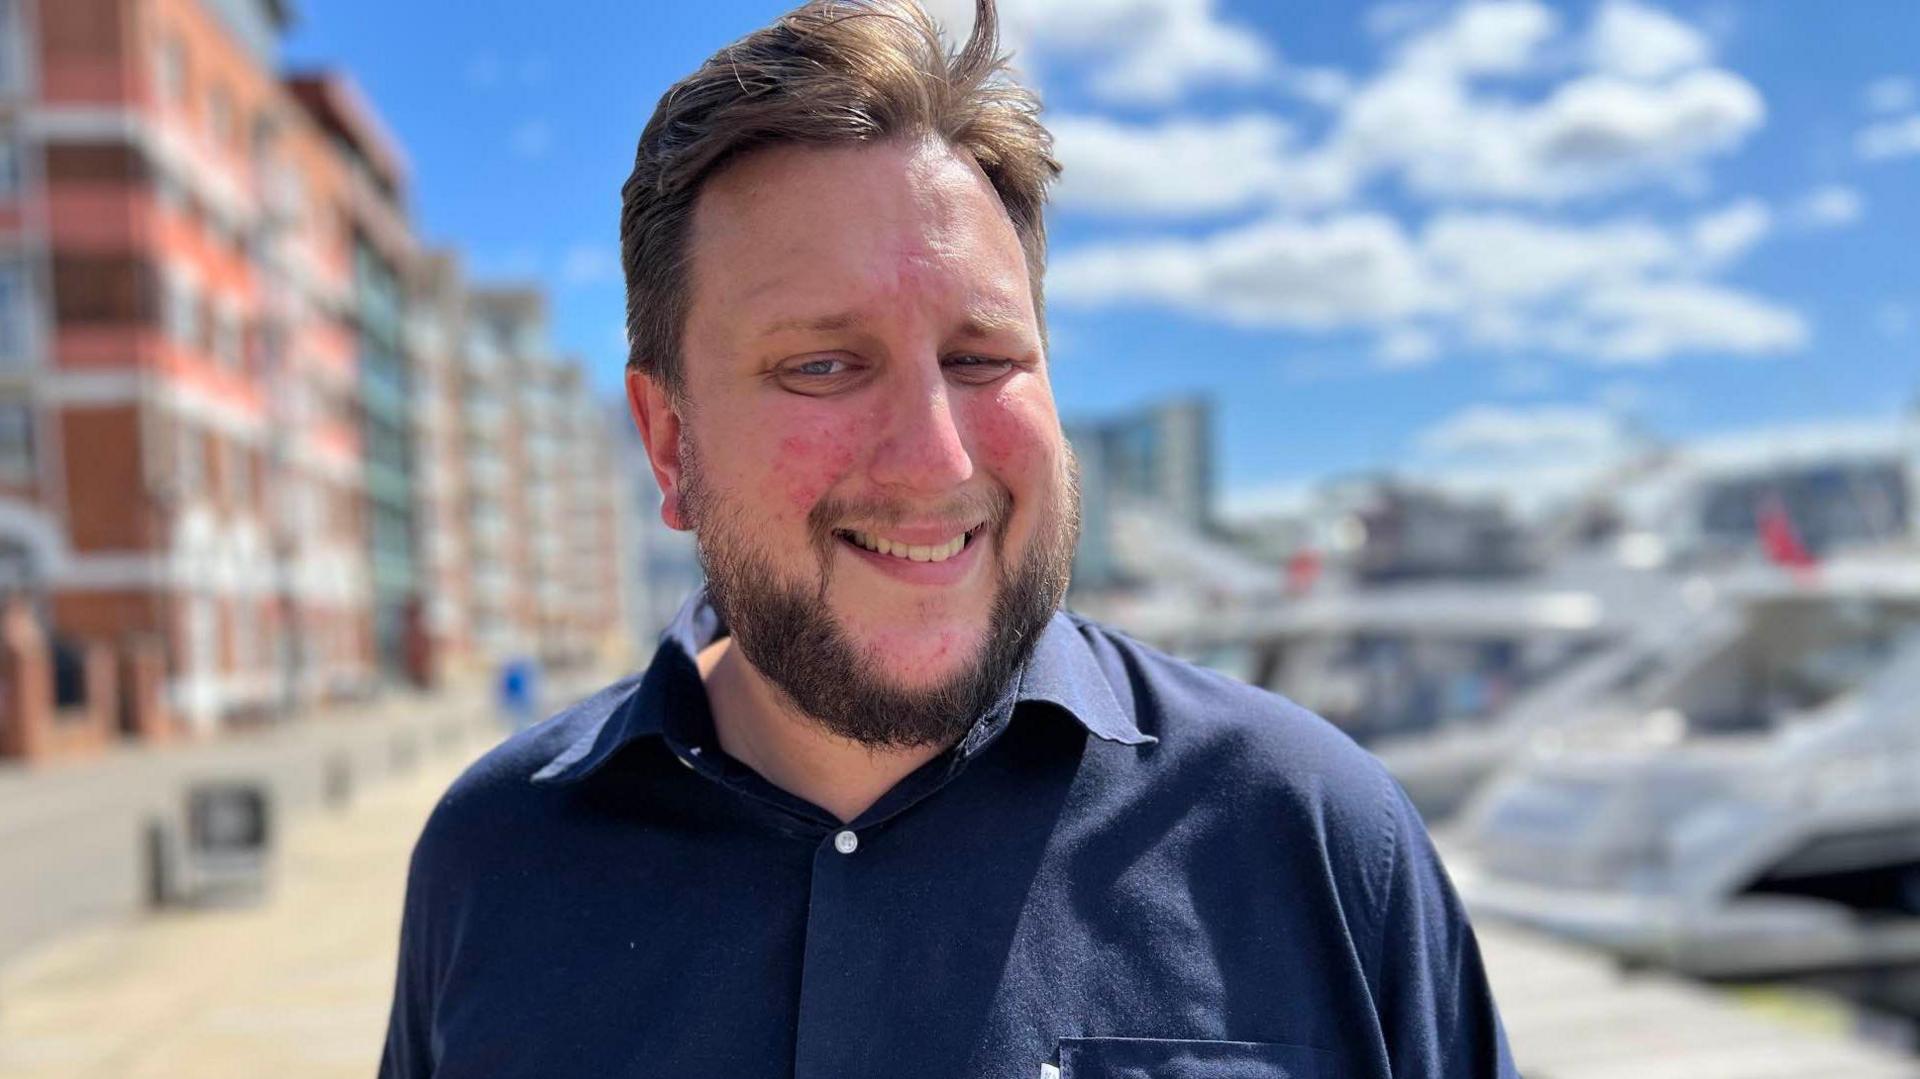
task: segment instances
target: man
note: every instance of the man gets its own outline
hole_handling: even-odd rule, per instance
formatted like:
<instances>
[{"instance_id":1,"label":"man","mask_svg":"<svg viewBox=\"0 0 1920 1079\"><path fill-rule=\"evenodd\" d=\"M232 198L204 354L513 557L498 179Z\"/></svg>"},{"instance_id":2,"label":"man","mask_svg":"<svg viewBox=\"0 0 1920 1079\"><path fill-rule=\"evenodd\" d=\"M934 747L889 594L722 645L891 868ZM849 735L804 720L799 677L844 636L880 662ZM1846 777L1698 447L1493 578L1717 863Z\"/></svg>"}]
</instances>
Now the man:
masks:
<instances>
[{"instance_id":1,"label":"man","mask_svg":"<svg viewBox=\"0 0 1920 1079\"><path fill-rule=\"evenodd\" d=\"M671 526L695 531L710 584L669 629L650 668L496 748L452 786L415 848L384 1076L1072 1077L1493 1076L1512 1072L1472 935L1414 812L1382 769L1341 734L1301 709L1059 612L1078 526L1074 471L1050 395L1041 314L1044 190L1057 171L1034 100L1001 74L992 0L979 0L973 37L952 56L910 0L810 4L726 49L666 94L641 138L621 217L632 357L627 386Z\"/></svg>"}]
</instances>

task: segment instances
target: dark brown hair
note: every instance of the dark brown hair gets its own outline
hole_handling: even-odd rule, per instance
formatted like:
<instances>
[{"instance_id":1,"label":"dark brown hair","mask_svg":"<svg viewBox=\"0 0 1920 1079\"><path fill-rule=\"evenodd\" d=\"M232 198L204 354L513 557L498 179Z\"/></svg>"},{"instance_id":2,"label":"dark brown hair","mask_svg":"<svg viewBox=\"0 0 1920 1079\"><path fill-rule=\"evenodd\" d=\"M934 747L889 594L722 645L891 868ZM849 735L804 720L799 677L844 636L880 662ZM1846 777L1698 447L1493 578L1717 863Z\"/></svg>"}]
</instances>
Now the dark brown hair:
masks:
<instances>
[{"instance_id":1,"label":"dark brown hair","mask_svg":"<svg viewBox=\"0 0 1920 1079\"><path fill-rule=\"evenodd\" d=\"M1060 171L1034 94L1010 80L999 48L994 0L976 0L973 34L959 51L947 50L932 19L915 0L813 0L718 52L664 94L640 137L634 167L622 190L621 253L626 283L629 365L658 379L675 398L684 390L680 337L690 305L688 243L696 200L706 180L746 152L781 144L839 144L931 135L972 156L992 184L1022 241L1037 315L1043 322L1042 283L1045 261L1044 205L1047 187Z\"/></svg>"}]
</instances>

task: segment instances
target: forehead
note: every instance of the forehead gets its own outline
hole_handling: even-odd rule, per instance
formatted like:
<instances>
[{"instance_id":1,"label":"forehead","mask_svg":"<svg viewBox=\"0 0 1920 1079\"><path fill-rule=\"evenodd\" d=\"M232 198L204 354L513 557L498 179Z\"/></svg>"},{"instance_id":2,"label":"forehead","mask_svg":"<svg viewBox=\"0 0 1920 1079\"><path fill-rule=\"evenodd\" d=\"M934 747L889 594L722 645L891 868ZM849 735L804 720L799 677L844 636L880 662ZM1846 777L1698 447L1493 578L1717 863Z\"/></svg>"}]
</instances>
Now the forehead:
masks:
<instances>
[{"instance_id":1,"label":"forehead","mask_svg":"<svg viewBox=\"0 0 1920 1079\"><path fill-rule=\"evenodd\" d=\"M1026 264L1019 238L988 179L970 158L934 140L826 146L784 146L757 152L711 178L697 201L690 240L692 303L689 337L715 332L731 337L769 319L848 314L877 317L951 308L974 317L1033 323Z\"/></svg>"}]
</instances>

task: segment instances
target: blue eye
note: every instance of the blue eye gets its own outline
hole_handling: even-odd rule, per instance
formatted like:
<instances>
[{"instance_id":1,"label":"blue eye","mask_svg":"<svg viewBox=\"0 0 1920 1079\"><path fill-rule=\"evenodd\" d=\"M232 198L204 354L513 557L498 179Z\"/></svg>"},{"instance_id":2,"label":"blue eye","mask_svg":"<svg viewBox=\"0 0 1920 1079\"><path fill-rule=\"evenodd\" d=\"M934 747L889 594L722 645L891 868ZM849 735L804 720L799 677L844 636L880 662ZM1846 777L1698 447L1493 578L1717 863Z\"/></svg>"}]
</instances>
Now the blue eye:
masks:
<instances>
[{"instance_id":1,"label":"blue eye","mask_svg":"<svg viewBox=\"0 0 1920 1079\"><path fill-rule=\"evenodd\" d=\"M944 365L957 377L970 382L987 382L997 379L1011 370L1015 363L1008 359L968 354L949 357Z\"/></svg>"},{"instance_id":2,"label":"blue eye","mask_svg":"<svg viewBox=\"0 0 1920 1079\"><path fill-rule=\"evenodd\" d=\"M857 389L866 382L872 370L856 356L837 356L828 355L794 359L775 368L771 373L774 384L788 392L812 396L830 396Z\"/></svg>"}]
</instances>

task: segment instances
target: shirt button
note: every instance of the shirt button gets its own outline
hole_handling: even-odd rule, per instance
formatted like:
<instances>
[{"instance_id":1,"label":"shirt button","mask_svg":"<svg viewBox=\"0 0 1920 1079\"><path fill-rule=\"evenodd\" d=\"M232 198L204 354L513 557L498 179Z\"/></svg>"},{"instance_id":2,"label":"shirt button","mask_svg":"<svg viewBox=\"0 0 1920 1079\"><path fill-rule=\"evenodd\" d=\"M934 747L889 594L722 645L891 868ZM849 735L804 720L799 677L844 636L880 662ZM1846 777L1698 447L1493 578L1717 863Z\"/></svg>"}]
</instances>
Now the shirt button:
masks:
<instances>
[{"instance_id":1,"label":"shirt button","mask_svg":"<svg viewBox=\"0 0 1920 1079\"><path fill-rule=\"evenodd\" d=\"M842 854L852 854L858 849L858 836L852 830L842 830L836 834L833 841L835 849Z\"/></svg>"}]
</instances>

